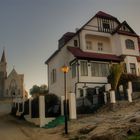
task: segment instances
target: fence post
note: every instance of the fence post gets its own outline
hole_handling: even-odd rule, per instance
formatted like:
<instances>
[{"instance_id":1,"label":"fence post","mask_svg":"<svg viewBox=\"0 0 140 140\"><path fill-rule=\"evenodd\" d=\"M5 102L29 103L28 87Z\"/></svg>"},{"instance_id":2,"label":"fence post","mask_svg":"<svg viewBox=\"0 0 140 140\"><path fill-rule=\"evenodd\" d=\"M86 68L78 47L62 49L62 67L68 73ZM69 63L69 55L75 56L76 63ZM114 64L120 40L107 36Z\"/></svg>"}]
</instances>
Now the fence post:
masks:
<instances>
[{"instance_id":1,"label":"fence post","mask_svg":"<svg viewBox=\"0 0 140 140\"><path fill-rule=\"evenodd\" d=\"M76 106L76 100L75 93L71 93L67 94L69 95L69 115L70 119L77 119Z\"/></svg>"},{"instance_id":2,"label":"fence post","mask_svg":"<svg viewBox=\"0 0 140 140\"><path fill-rule=\"evenodd\" d=\"M128 101L131 102L132 102L132 94L131 89L127 89L128 97Z\"/></svg>"},{"instance_id":3,"label":"fence post","mask_svg":"<svg viewBox=\"0 0 140 140\"><path fill-rule=\"evenodd\" d=\"M29 98L29 117L32 118L32 104L31 106L32 102L32 98Z\"/></svg>"},{"instance_id":4,"label":"fence post","mask_svg":"<svg viewBox=\"0 0 140 140\"><path fill-rule=\"evenodd\" d=\"M61 96L61 114L63 117L64 113L64 96Z\"/></svg>"},{"instance_id":5,"label":"fence post","mask_svg":"<svg viewBox=\"0 0 140 140\"><path fill-rule=\"evenodd\" d=\"M107 91L111 90L111 83L110 85L109 83L105 85L105 91Z\"/></svg>"},{"instance_id":6,"label":"fence post","mask_svg":"<svg viewBox=\"0 0 140 140\"><path fill-rule=\"evenodd\" d=\"M104 99L105 105L107 102L107 94L108 93L104 92Z\"/></svg>"},{"instance_id":7,"label":"fence post","mask_svg":"<svg viewBox=\"0 0 140 140\"><path fill-rule=\"evenodd\" d=\"M43 127L45 124L45 101L44 96L39 96L39 115L40 123L40 127Z\"/></svg>"},{"instance_id":8,"label":"fence post","mask_svg":"<svg viewBox=\"0 0 140 140\"><path fill-rule=\"evenodd\" d=\"M115 91L113 90L111 90L110 93L110 102L112 103L116 103L115 95Z\"/></svg>"}]
</instances>

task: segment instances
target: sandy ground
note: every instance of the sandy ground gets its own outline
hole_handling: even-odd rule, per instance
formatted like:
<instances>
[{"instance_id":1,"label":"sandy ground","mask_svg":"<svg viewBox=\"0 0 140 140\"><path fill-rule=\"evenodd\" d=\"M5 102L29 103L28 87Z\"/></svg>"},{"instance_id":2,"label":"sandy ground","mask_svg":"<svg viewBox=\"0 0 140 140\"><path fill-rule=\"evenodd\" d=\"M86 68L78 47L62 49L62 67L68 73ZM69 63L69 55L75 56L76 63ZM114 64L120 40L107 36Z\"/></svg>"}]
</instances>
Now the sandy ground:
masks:
<instances>
[{"instance_id":1,"label":"sandy ground","mask_svg":"<svg viewBox=\"0 0 140 140\"><path fill-rule=\"evenodd\" d=\"M8 113L8 109L7 108L7 112L0 111L0 140L96 140L95 137L100 136L102 136L101 140L104 140L105 136L109 137L111 138L106 140L114 140L114 136L118 135L119 136L127 137L128 133L132 130L132 132L139 132L140 134L140 98L132 103L130 103L127 101L123 101L119 103L117 103L117 106L112 110L106 106L105 106L101 109L95 114L91 114L86 116L82 116L76 120L72 121L71 120L68 124L69 135L64 135L64 125L62 125L52 129L46 129L37 127L34 125L23 120L20 120L9 115ZM116 139L121 140L121 138ZM113 136L112 138L110 137Z\"/></svg>"},{"instance_id":2,"label":"sandy ground","mask_svg":"<svg viewBox=\"0 0 140 140\"><path fill-rule=\"evenodd\" d=\"M65 138L65 137L62 133L63 129L62 125L60 128L55 129L51 130L53 129L48 130L34 126L34 125L22 120L19 120L13 117L8 114L0 113L0 140L65 140L69 138Z\"/></svg>"}]
</instances>

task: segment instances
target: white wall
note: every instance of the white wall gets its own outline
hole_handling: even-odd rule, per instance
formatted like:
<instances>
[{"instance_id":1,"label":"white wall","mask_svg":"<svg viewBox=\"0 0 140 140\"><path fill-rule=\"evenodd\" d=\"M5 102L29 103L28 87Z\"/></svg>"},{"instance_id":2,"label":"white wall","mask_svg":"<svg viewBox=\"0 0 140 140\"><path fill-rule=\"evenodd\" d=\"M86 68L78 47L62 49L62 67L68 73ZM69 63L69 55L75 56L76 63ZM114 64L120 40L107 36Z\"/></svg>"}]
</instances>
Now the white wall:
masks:
<instances>
[{"instance_id":1,"label":"white wall","mask_svg":"<svg viewBox=\"0 0 140 140\"><path fill-rule=\"evenodd\" d=\"M68 50L66 45L65 47L63 47L57 55L56 54L54 58L53 56L53 59L49 62L48 66L49 76L48 74L49 82L49 91L50 93L54 93L60 96L62 96L64 93L64 74L61 70L61 67L65 65L64 64L68 66L69 66L69 62L75 58L73 56ZM71 88L72 87L74 86L71 86L71 70L69 70L69 72L67 74L67 92L70 92L71 91L72 93ZM56 69L56 82L52 84L51 83L51 74L50 74L52 70L52 69Z\"/></svg>"},{"instance_id":2,"label":"white wall","mask_svg":"<svg viewBox=\"0 0 140 140\"><path fill-rule=\"evenodd\" d=\"M124 35L120 35L120 39L122 48L122 54L128 55L132 55L139 56L139 52L138 43L137 37L133 37ZM128 49L126 48L125 41L126 39L130 39L134 41L135 49L134 50Z\"/></svg>"},{"instance_id":3,"label":"white wall","mask_svg":"<svg viewBox=\"0 0 140 140\"><path fill-rule=\"evenodd\" d=\"M126 56L124 62L125 60L127 72L128 73L132 72L130 70L130 63L134 63L136 66L136 74L138 75L139 74L138 70L139 66L137 60L137 58L132 56Z\"/></svg>"}]
</instances>

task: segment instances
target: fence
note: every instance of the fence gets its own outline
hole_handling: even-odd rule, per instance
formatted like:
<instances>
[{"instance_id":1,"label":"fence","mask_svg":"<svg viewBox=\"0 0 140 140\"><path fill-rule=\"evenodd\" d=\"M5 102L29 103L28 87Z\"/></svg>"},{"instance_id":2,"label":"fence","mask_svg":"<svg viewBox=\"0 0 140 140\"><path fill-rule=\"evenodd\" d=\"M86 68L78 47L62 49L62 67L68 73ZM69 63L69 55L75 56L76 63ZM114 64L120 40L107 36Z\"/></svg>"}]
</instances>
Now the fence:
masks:
<instances>
[{"instance_id":1,"label":"fence","mask_svg":"<svg viewBox=\"0 0 140 140\"><path fill-rule=\"evenodd\" d=\"M60 109L62 108L61 106L65 107L64 106L64 105L59 102L55 104L55 103L50 105L47 101L44 96L39 96L39 97L34 99L32 98L29 99L25 101L18 101L13 103L13 105L11 113L16 116L24 116L24 118L28 121L40 126L41 127L45 125L57 117L57 116L64 115L62 112L64 112ZM69 113L70 119L76 119L76 109L77 108L73 107L75 101L75 95L74 93L70 93L69 96L69 109L71 112Z\"/></svg>"}]
</instances>

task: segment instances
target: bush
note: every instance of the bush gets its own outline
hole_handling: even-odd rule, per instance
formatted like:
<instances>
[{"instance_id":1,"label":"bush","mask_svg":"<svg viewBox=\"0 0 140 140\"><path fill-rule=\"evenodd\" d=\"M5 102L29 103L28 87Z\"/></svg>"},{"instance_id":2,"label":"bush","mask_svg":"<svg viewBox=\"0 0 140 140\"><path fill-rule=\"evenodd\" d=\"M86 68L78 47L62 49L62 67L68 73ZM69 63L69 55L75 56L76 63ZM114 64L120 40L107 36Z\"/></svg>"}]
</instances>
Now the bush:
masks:
<instances>
[{"instance_id":1,"label":"bush","mask_svg":"<svg viewBox=\"0 0 140 140\"><path fill-rule=\"evenodd\" d=\"M47 94L45 97L45 116L48 117L56 117L60 115L60 101L58 97L59 96L57 96L54 94Z\"/></svg>"}]
</instances>

